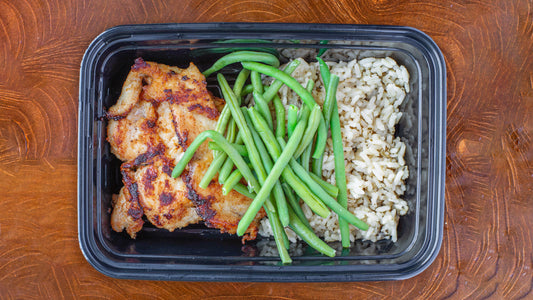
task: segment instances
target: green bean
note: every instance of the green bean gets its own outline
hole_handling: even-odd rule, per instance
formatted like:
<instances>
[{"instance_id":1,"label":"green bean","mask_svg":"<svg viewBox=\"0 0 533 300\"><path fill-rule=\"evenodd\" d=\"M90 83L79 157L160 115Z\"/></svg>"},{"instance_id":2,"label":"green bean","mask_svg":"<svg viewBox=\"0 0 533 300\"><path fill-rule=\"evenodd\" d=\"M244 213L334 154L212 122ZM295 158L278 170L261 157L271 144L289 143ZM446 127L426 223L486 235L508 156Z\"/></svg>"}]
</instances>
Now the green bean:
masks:
<instances>
[{"instance_id":1,"label":"green bean","mask_svg":"<svg viewBox=\"0 0 533 300\"><path fill-rule=\"evenodd\" d=\"M282 87L283 83L280 79L275 79L270 86L265 92L263 96L267 102L270 102L277 94L280 88ZM292 74L300 64L300 60L293 60L284 68L283 72L287 73L288 75Z\"/></svg>"},{"instance_id":2,"label":"green bean","mask_svg":"<svg viewBox=\"0 0 533 300\"><path fill-rule=\"evenodd\" d=\"M311 228L311 226L308 221L302 209L298 200L294 195L292 191L287 183L282 183L282 186L285 192L286 197L290 205L295 213L300 219L307 227Z\"/></svg>"},{"instance_id":3,"label":"green bean","mask_svg":"<svg viewBox=\"0 0 533 300\"><path fill-rule=\"evenodd\" d=\"M250 192L246 186L241 183L237 182L233 187L234 190L243 195L247 197L252 199L255 198L256 194L252 192Z\"/></svg>"},{"instance_id":4,"label":"green bean","mask_svg":"<svg viewBox=\"0 0 533 300\"><path fill-rule=\"evenodd\" d=\"M284 228L286 227L281 224L281 223L278 211L274 211L276 215L274 215L277 221L276 224L280 228L279 233L280 234L283 241L283 245L284 245L286 250L288 250L290 247L290 242ZM274 199L274 195L272 193L270 196L270 199L267 199L266 202L271 202L271 203L275 201ZM288 212L287 210L287 214L288 216ZM274 234L274 229L273 232Z\"/></svg>"},{"instance_id":5,"label":"green bean","mask_svg":"<svg viewBox=\"0 0 533 300\"><path fill-rule=\"evenodd\" d=\"M321 58L317 58L317 59L319 63L319 67L321 75L324 85L326 88L328 87L331 74L327 65Z\"/></svg>"},{"instance_id":6,"label":"green bean","mask_svg":"<svg viewBox=\"0 0 533 300\"><path fill-rule=\"evenodd\" d=\"M254 98L255 104L259 112L260 112L267 122L270 128L273 129L273 124L272 117L269 106L261 94L259 93L254 92L253 96Z\"/></svg>"},{"instance_id":7,"label":"green bean","mask_svg":"<svg viewBox=\"0 0 533 300\"><path fill-rule=\"evenodd\" d=\"M286 249L289 250L290 248L290 242L286 233L285 229L286 228L282 226L282 231L281 229L282 236L284 243Z\"/></svg>"},{"instance_id":8,"label":"green bean","mask_svg":"<svg viewBox=\"0 0 533 300\"><path fill-rule=\"evenodd\" d=\"M306 89L311 93L314 87L315 83L313 80L309 80L306 85ZM307 161L306 165L308 170L309 164L308 166L309 158L307 157L301 159L304 160L304 159ZM310 155L312 144L311 142L310 144L306 149L309 148L309 155ZM305 150L304 149L304 153L302 153L302 156L305 152Z\"/></svg>"},{"instance_id":9,"label":"green bean","mask_svg":"<svg viewBox=\"0 0 533 300\"><path fill-rule=\"evenodd\" d=\"M339 78L335 75L331 75L329 82L327 86L326 98L324 102L324 110L323 112L324 116L319 127L319 132L317 135L317 141L315 151L312 157L317 161L314 165L313 172L320 174L322 165L323 157L324 152L326 144L327 134L331 117L331 103L335 100L336 90L339 82Z\"/></svg>"},{"instance_id":10,"label":"green bean","mask_svg":"<svg viewBox=\"0 0 533 300\"><path fill-rule=\"evenodd\" d=\"M261 79L261 74L256 71L252 71L251 76L252 84L254 88L253 96L255 104L259 111L267 121L270 127L273 128L273 123L271 113L268 104L262 95L263 95L264 88Z\"/></svg>"},{"instance_id":11,"label":"green bean","mask_svg":"<svg viewBox=\"0 0 533 300\"><path fill-rule=\"evenodd\" d=\"M326 218L330 213L326 206L321 202L319 198L312 193L309 189L294 173L291 168L285 168L282 174L283 178L294 190L302 200L307 203L310 208L318 215ZM260 136L264 141L268 151L274 160L277 162L281 156L282 150L272 132L267 126L266 122L256 110L250 108L250 114L253 125L260 134ZM296 127L295 133L302 132L304 131L307 115L305 112ZM278 139L282 140L284 139L280 138Z\"/></svg>"},{"instance_id":12,"label":"green bean","mask_svg":"<svg viewBox=\"0 0 533 300\"><path fill-rule=\"evenodd\" d=\"M337 102L333 94L332 97L332 103L327 105L332 106L330 116L330 124L332 137L335 166L335 172L336 182L339 189L338 201L343 207L347 207L347 192L343 144L342 139L342 134L340 126L340 121ZM348 224L343 220L339 218L339 225L341 233L341 240L343 247L349 247L350 245L349 234L350 232ZM332 76L326 63L321 59L319 59L320 72L325 86L329 89L330 82ZM365 222L366 228L359 228L362 230L367 230L368 226ZM329 107L325 109L329 113L330 108Z\"/></svg>"},{"instance_id":13,"label":"green bean","mask_svg":"<svg viewBox=\"0 0 533 300\"><path fill-rule=\"evenodd\" d=\"M330 126L333 109L333 103L335 100L336 96L336 92L339 82L339 77L333 74L334 75L330 75L330 77L326 86L326 95L323 106L323 112L325 121L328 127Z\"/></svg>"},{"instance_id":14,"label":"green bean","mask_svg":"<svg viewBox=\"0 0 533 300\"><path fill-rule=\"evenodd\" d=\"M301 156L301 164L303 168L307 171L309 171L310 162L311 150L312 152L313 145L311 142L305 149Z\"/></svg>"},{"instance_id":15,"label":"green bean","mask_svg":"<svg viewBox=\"0 0 533 300\"><path fill-rule=\"evenodd\" d=\"M235 120L232 118L231 118L228 125L226 136L227 141L230 143L234 143L237 135L237 132Z\"/></svg>"},{"instance_id":16,"label":"green bean","mask_svg":"<svg viewBox=\"0 0 533 300\"><path fill-rule=\"evenodd\" d=\"M314 160L320 158L323 154L325 150L327 138L328 136L328 130L325 124L325 122L323 116L320 116L319 124L318 129L316 134L315 149L313 156Z\"/></svg>"},{"instance_id":17,"label":"green bean","mask_svg":"<svg viewBox=\"0 0 533 300\"><path fill-rule=\"evenodd\" d=\"M304 107L303 105L299 111L298 121L299 120L306 119L308 120L310 115L311 109L310 111L309 107L304 105Z\"/></svg>"},{"instance_id":18,"label":"green bean","mask_svg":"<svg viewBox=\"0 0 533 300\"><path fill-rule=\"evenodd\" d=\"M181 174L196 151L207 138L211 139L222 148L225 153L234 161L234 163L241 172L248 183L250 185L255 189L259 190L260 186L252 172L244 160L239 154L238 151L233 148L220 133L212 130L206 130L199 134L189 146L178 163L176 165L172 173L172 177L176 178L181 175Z\"/></svg>"},{"instance_id":19,"label":"green bean","mask_svg":"<svg viewBox=\"0 0 533 300\"><path fill-rule=\"evenodd\" d=\"M241 97L241 94L243 90L243 88L249 75L250 75L250 71L245 69L242 69L239 73L234 84L233 90L235 95L239 98Z\"/></svg>"},{"instance_id":20,"label":"green bean","mask_svg":"<svg viewBox=\"0 0 533 300\"><path fill-rule=\"evenodd\" d=\"M241 93L241 97L243 97L247 95L252 93L253 91L253 86L252 84L248 84L244 86L242 91Z\"/></svg>"},{"instance_id":21,"label":"green bean","mask_svg":"<svg viewBox=\"0 0 533 300\"><path fill-rule=\"evenodd\" d=\"M297 125L294 134L289 140L285 149L275 163L272 169L261 188L256 197L251 204L239 223L237 229L237 233L240 237L246 230L259 210L261 205L267 198L275 184L278 180L282 172L292 157L300 141L305 128ZM304 123L304 120L300 121Z\"/></svg>"},{"instance_id":22,"label":"green bean","mask_svg":"<svg viewBox=\"0 0 533 300\"><path fill-rule=\"evenodd\" d=\"M292 262L292 261L288 253L287 248L288 240L285 239L286 235L282 226L275 212L271 212L267 211L267 216L271 226L276 244L280 258L283 264L288 264Z\"/></svg>"},{"instance_id":23,"label":"green bean","mask_svg":"<svg viewBox=\"0 0 533 300\"><path fill-rule=\"evenodd\" d=\"M323 157L325 150L328 134L328 129L325 123L324 118L321 118L320 121L319 126L316 137L315 147L315 151L313 155L312 171L317 175L321 176L322 172Z\"/></svg>"},{"instance_id":24,"label":"green bean","mask_svg":"<svg viewBox=\"0 0 533 300\"><path fill-rule=\"evenodd\" d=\"M223 135L225 134L229 121L231 118L231 113L229 108L226 104L222 110L220 114L216 125L215 130L216 131ZM215 151L213 155L215 159L220 153L220 152Z\"/></svg>"},{"instance_id":25,"label":"green bean","mask_svg":"<svg viewBox=\"0 0 533 300\"><path fill-rule=\"evenodd\" d=\"M292 134L296 125L298 117L298 108L294 105L290 105L288 109L288 113L287 120L288 118L287 125L287 130L288 136L289 138Z\"/></svg>"},{"instance_id":26,"label":"green bean","mask_svg":"<svg viewBox=\"0 0 533 300\"><path fill-rule=\"evenodd\" d=\"M223 195L227 195L234 187L237 183L241 180L242 176L241 172L237 169L231 173L224 182L222 187L222 191Z\"/></svg>"},{"instance_id":27,"label":"green bean","mask_svg":"<svg viewBox=\"0 0 533 300\"><path fill-rule=\"evenodd\" d=\"M278 215L283 226L288 226L289 221L289 217L287 209L286 198L283 190L279 181L275 185L272 192L277 209ZM254 126L250 126L250 130L254 141L256 145L259 152L264 153L261 157L264 167L267 173L271 172L273 166L273 162L268 154L263 142L259 135L255 130ZM247 109L243 107L241 109L245 118L246 122L251 125L252 123Z\"/></svg>"},{"instance_id":28,"label":"green bean","mask_svg":"<svg viewBox=\"0 0 533 300\"><path fill-rule=\"evenodd\" d=\"M231 143L230 143L232 147L234 147L238 152L241 156L248 156L248 153L245 146L241 144ZM222 151L222 148L217 145L217 144L213 142L209 142L209 147L211 150L218 151Z\"/></svg>"},{"instance_id":29,"label":"green bean","mask_svg":"<svg viewBox=\"0 0 533 300\"><path fill-rule=\"evenodd\" d=\"M281 81L300 96L302 100L311 110L317 105L311 93L304 88L302 86L298 81L289 75L281 71L274 67L267 65L255 62L242 62L243 68L249 69L253 71L257 71L261 73L275 78Z\"/></svg>"},{"instance_id":30,"label":"green bean","mask_svg":"<svg viewBox=\"0 0 533 300\"><path fill-rule=\"evenodd\" d=\"M231 113L228 107L224 106L218 120L215 130L220 133L224 134L231 118ZM234 86L234 90L236 95L240 95L240 90L245 82L251 71L244 69L239 73ZM215 158L221 153L214 150L213 157Z\"/></svg>"},{"instance_id":31,"label":"green bean","mask_svg":"<svg viewBox=\"0 0 533 300\"><path fill-rule=\"evenodd\" d=\"M318 176L322 176L323 157L323 153L320 158L316 159L313 159L312 164L312 171L314 175Z\"/></svg>"},{"instance_id":32,"label":"green bean","mask_svg":"<svg viewBox=\"0 0 533 300\"><path fill-rule=\"evenodd\" d=\"M313 80L309 80L307 83L305 89L306 87L306 90L310 93L312 93L313 87L314 89L315 82Z\"/></svg>"},{"instance_id":33,"label":"green bean","mask_svg":"<svg viewBox=\"0 0 533 300\"><path fill-rule=\"evenodd\" d=\"M317 183L331 196L334 198L337 198L338 192L339 189L334 185L324 180L319 176L313 173L309 173L309 174L314 180Z\"/></svg>"},{"instance_id":34,"label":"green bean","mask_svg":"<svg viewBox=\"0 0 533 300\"><path fill-rule=\"evenodd\" d=\"M311 92L314 86L314 81L310 80L307 82L306 89L310 92ZM296 123L296 121L297 117L295 112L290 112L294 114L293 116L290 116L296 120L291 121L294 123ZM290 124L290 128L291 126L293 131L294 129L294 125L296 124ZM308 108L305 106L302 111L302 114L306 108L307 109ZM304 157L302 160L308 159ZM289 135L289 138L291 133L292 135L292 131ZM309 147L311 147L310 145ZM296 111L297 113L297 110ZM305 154L305 151L304 152Z\"/></svg>"},{"instance_id":35,"label":"green bean","mask_svg":"<svg viewBox=\"0 0 533 300\"><path fill-rule=\"evenodd\" d=\"M325 88L328 89L331 75L328 66L320 57L316 57L319 64L321 75ZM326 133L330 125L331 111L332 107L331 102L332 99L326 99L323 106L324 121L326 128ZM313 171L317 176L322 176L323 150L322 153L313 160ZM321 152L318 149L315 152L315 154Z\"/></svg>"},{"instance_id":36,"label":"green bean","mask_svg":"<svg viewBox=\"0 0 533 300\"><path fill-rule=\"evenodd\" d=\"M280 218L280 220L283 226L288 226L289 223L289 219L287 207L287 201L283 190L281 184L278 180L275 184L272 194L274 195L276 207L278 213ZM264 155L267 156L269 155Z\"/></svg>"},{"instance_id":37,"label":"green bean","mask_svg":"<svg viewBox=\"0 0 533 300\"><path fill-rule=\"evenodd\" d=\"M312 142L318 127L320 123L320 119L322 118L322 114L320 106L316 105L311 112L308 122L307 127L300 143L294 155L295 158L298 158L303 152L308 145Z\"/></svg>"},{"instance_id":38,"label":"green bean","mask_svg":"<svg viewBox=\"0 0 533 300\"><path fill-rule=\"evenodd\" d=\"M330 213L329 209L325 205L300 179L294 172L291 168L285 168L286 171L283 172L283 178L291 187L295 192L308 206L314 213L324 218L328 217Z\"/></svg>"},{"instance_id":39,"label":"green bean","mask_svg":"<svg viewBox=\"0 0 533 300\"><path fill-rule=\"evenodd\" d=\"M335 167L335 175L337 187L339 188L339 194L337 198L339 203L343 208L347 208L347 189L345 169L344 153L341 129L340 126L340 122L336 100L333 105L333 114L331 120L331 128L333 147ZM346 221L339 218L339 226L341 234L341 242L343 247L350 247L350 238L349 240L350 232L349 227ZM367 227L358 227L362 230L368 230L368 225L361 221Z\"/></svg>"},{"instance_id":40,"label":"green bean","mask_svg":"<svg viewBox=\"0 0 533 300\"><path fill-rule=\"evenodd\" d=\"M217 173L224 162L228 156L224 153L222 153L214 159L204 174L199 184L200 187L204 189L207 188L210 183L214 177Z\"/></svg>"},{"instance_id":41,"label":"green bean","mask_svg":"<svg viewBox=\"0 0 533 300\"><path fill-rule=\"evenodd\" d=\"M262 95L263 91L264 93L264 88L261 79L261 75L259 72L255 71L251 71L251 77L250 75L252 85L254 93L258 93Z\"/></svg>"},{"instance_id":42,"label":"green bean","mask_svg":"<svg viewBox=\"0 0 533 300\"><path fill-rule=\"evenodd\" d=\"M312 149L312 142L311 142L308 147L307 146L302 154L302 159L301 157L302 163L302 164L306 170L309 170L309 166L310 156ZM315 83L313 80L309 80L307 83L306 88L311 93L314 87ZM320 129L320 125L319 123L319 127Z\"/></svg>"},{"instance_id":43,"label":"green bean","mask_svg":"<svg viewBox=\"0 0 533 300\"><path fill-rule=\"evenodd\" d=\"M224 184L230 175L231 171L232 173L233 167L234 165L232 160L228 158L226 158L224 162L220 168L219 172L218 181L220 184Z\"/></svg>"},{"instance_id":44,"label":"green bean","mask_svg":"<svg viewBox=\"0 0 533 300\"><path fill-rule=\"evenodd\" d=\"M219 171L218 182L221 184L223 184L231 172L233 168L233 163L231 159L230 158L226 158L224 164L223 162L222 167L219 167ZM239 131L236 135L235 132L237 132L235 123L234 119L231 119L230 123L230 127L228 129L228 134L227 139L229 143L235 142L241 144L242 142L242 137L240 132Z\"/></svg>"},{"instance_id":45,"label":"green bean","mask_svg":"<svg viewBox=\"0 0 533 300\"><path fill-rule=\"evenodd\" d=\"M221 185L225 182L232 171L234 166L233 162L230 158L226 158L225 162L224 163L220 169L219 174L218 180ZM242 136L241 132L238 132L235 138L235 145L242 146ZM245 147L246 157L247 155L246 149Z\"/></svg>"},{"instance_id":46,"label":"green bean","mask_svg":"<svg viewBox=\"0 0 533 300\"><path fill-rule=\"evenodd\" d=\"M275 133L277 137L285 137L285 109L283 104L280 98L276 95L273 100L274 105L276 114L276 129Z\"/></svg>"},{"instance_id":47,"label":"green bean","mask_svg":"<svg viewBox=\"0 0 533 300\"><path fill-rule=\"evenodd\" d=\"M290 222L290 228L304 240L307 244L326 256L333 257L335 256L335 250L332 248L319 238L317 237L315 233L304 224L297 216L291 208L289 208Z\"/></svg>"},{"instance_id":48,"label":"green bean","mask_svg":"<svg viewBox=\"0 0 533 300\"><path fill-rule=\"evenodd\" d=\"M203 72L203 75L206 77L228 65L239 62L260 62L265 63L272 66L276 68L279 67L279 61L277 57L271 54L261 52L245 51L239 51L228 54L224 56L218 60L208 69Z\"/></svg>"}]
</instances>

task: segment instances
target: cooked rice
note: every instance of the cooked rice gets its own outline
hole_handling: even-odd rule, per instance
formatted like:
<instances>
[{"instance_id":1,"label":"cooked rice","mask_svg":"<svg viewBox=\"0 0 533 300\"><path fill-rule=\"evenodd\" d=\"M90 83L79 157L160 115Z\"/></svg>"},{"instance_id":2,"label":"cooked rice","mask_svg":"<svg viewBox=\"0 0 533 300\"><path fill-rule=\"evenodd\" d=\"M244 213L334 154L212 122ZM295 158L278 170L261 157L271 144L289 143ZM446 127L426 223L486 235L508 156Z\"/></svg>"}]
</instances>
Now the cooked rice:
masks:
<instances>
[{"instance_id":1,"label":"cooked rice","mask_svg":"<svg viewBox=\"0 0 533 300\"><path fill-rule=\"evenodd\" d=\"M406 189L405 180L410 176L404 157L406 146L395 134L395 126L402 116L399 108L409 91L409 74L404 66L400 66L390 57L382 58L368 57L358 60L353 53L345 50L333 51L329 50L325 57L332 74L339 76L339 85L337 91L337 96L344 147L348 193L348 209L356 216L367 223L370 228L366 231L360 231L350 224L350 241L360 239L374 241L385 239L397 240L397 229L399 218L408 212L408 203L401 198ZM333 212L327 219L313 214L306 204L302 204L303 210L315 232L327 242L340 241L340 234L337 215ZM292 75L304 86L311 80L315 81L313 95L320 105L325 97L325 90L320 77L319 66L317 62L308 63L301 58L301 64ZM328 138L323 164L323 176L331 183L335 184L334 163L331 139ZM286 106L292 104L301 105L299 97L285 86L280 91L280 97ZM259 233L264 236L272 236L272 231L266 218L262 220ZM283 55L290 57L304 56L297 50L284 50ZM299 237L287 228L288 238L294 243Z\"/></svg>"}]
</instances>

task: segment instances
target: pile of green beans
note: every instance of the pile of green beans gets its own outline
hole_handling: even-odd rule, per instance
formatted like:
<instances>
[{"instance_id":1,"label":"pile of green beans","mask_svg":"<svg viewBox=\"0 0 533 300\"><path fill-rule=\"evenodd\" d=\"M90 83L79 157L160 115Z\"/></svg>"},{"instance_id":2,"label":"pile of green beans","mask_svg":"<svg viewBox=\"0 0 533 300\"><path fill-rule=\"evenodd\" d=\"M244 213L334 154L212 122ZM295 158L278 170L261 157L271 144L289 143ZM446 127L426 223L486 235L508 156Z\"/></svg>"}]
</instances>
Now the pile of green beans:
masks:
<instances>
[{"instance_id":1,"label":"pile of green beans","mask_svg":"<svg viewBox=\"0 0 533 300\"><path fill-rule=\"evenodd\" d=\"M210 138L209 146L213 151L213 161L205 173L200 183L201 188L207 187L217 175L224 196L233 190L253 200L237 226L237 234L242 237L262 207L266 212L282 263L289 264L293 261L288 254L289 244L285 229L290 228L315 250L327 256L334 257L336 252L314 233L302 209L300 200L309 207L312 212L326 218L332 211L338 214L343 247L350 247L348 223L366 231L369 227L347 210L347 190L339 115L335 95L338 83L338 77L330 74L325 62L318 57L322 79L326 88L326 96L323 107L317 104L311 93L315 84L311 80L305 88L290 74L301 64L299 60L291 61L283 71L278 69L280 63L276 56L264 52L236 51L221 58L202 74L207 76L220 70L230 64L241 63L243 68L238 75L232 89L222 73L217 73L217 79L226 104L221 113L215 129L202 132L189 146L173 170L172 176L177 177L183 172L201 144ZM322 160L330 128L335 158L335 175L337 186L328 183L322 177ZM303 103L301 107L292 105L286 110L277 93L284 84L298 94ZM244 96L253 94L254 105L242 106ZM266 75L274 79L270 87L263 84Z\"/></svg>"}]
</instances>

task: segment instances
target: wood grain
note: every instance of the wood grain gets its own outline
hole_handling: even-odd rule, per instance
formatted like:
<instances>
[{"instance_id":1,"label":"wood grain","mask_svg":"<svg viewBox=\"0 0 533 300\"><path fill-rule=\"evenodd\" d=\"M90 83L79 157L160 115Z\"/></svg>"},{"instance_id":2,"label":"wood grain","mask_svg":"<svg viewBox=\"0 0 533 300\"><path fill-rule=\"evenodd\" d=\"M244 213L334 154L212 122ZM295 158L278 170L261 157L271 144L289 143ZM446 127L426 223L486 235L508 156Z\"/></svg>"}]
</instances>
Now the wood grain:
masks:
<instances>
[{"instance_id":1,"label":"wood grain","mask_svg":"<svg viewBox=\"0 0 533 300\"><path fill-rule=\"evenodd\" d=\"M327 1L172 1L38 0L9 1L0 0L0 191L0 299L83 298L149 298L153 299L184 298L226 299L235 296L246 299L334 298L339 299L366 298L376 299L479 298L516 299L533 297L533 201L533 54L533 3L529 1L357 1L349 0ZM389 24L412 26L424 31L434 39L444 54L448 70L447 163L445 228L443 246L435 262L423 273L408 280L396 282L336 283L309 284L297 283L213 283L136 281L111 279L94 270L83 258L77 240L76 168L78 71L82 55L92 39L107 28L121 24L175 22L216 22L220 21Z\"/></svg>"}]
</instances>

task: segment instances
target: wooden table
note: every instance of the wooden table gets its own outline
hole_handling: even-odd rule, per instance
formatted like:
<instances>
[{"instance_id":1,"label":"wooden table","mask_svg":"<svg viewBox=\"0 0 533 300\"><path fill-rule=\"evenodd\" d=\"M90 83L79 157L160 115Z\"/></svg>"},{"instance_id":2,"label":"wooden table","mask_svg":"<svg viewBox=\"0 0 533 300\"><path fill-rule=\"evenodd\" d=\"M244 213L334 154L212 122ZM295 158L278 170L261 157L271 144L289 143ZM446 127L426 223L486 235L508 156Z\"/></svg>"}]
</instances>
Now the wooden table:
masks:
<instances>
[{"instance_id":1,"label":"wooden table","mask_svg":"<svg viewBox=\"0 0 533 300\"><path fill-rule=\"evenodd\" d=\"M169 298L227 298L235 295L251 299L336 298L485 298L532 298L533 274L533 118L533 2L500 0L484 4L477 1L363 1L224 1L87 1L81 0L59 1L5 1L0 2L0 194L0 298ZM387 24L413 26L429 34L442 50L447 64L448 100L446 206L443 245L435 262L420 275L404 281L388 282L302 284L298 283L217 283L135 281L111 279L101 274L88 264L80 251L77 236L77 113L79 68L83 53L93 38L106 29L119 24L177 22L212 22L217 21Z\"/></svg>"}]
</instances>

